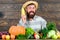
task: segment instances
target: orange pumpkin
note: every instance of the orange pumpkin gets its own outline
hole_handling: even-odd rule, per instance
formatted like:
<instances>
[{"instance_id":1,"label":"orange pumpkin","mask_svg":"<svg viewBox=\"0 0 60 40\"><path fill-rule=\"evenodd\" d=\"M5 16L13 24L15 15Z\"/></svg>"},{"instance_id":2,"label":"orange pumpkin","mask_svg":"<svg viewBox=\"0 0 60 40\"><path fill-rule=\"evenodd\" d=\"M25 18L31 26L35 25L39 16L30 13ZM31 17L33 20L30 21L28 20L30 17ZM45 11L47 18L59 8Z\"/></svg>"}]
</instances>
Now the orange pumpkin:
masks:
<instances>
[{"instance_id":1,"label":"orange pumpkin","mask_svg":"<svg viewBox=\"0 0 60 40\"><path fill-rule=\"evenodd\" d=\"M11 39L15 39L15 35L10 35Z\"/></svg>"},{"instance_id":2,"label":"orange pumpkin","mask_svg":"<svg viewBox=\"0 0 60 40\"><path fill-rule=\"evenodd\" d=\"M21 34L25 35L25 28L22 26L11 26L9 30L9 33L12 35L17 35Z\"/></svg>"}]
</instances>

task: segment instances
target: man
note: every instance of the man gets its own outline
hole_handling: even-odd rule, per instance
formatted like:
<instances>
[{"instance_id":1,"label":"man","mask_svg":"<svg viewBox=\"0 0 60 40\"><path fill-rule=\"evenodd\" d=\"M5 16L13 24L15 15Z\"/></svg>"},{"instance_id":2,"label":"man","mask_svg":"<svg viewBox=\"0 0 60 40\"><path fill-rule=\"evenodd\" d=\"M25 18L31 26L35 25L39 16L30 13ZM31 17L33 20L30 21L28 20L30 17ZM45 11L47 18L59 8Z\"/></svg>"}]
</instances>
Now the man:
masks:
<instances>
[{"instance_id":1,"label":"man","mask_svg":"<svg viewBox=\"0 0 60 40\"><path fill-rule=\"evenodd\" d=\"M36 11L38 7L38 3L35 1L29 1L25 3L22 7L21 14L21 18L19 22L18 26L24 26L25 28L30 27L33 29L34 29L34 31L38 32L40 30L46 28L46 26L47 22L41 17L34 14L36 14Z\"/></svg>"}]
</instances>

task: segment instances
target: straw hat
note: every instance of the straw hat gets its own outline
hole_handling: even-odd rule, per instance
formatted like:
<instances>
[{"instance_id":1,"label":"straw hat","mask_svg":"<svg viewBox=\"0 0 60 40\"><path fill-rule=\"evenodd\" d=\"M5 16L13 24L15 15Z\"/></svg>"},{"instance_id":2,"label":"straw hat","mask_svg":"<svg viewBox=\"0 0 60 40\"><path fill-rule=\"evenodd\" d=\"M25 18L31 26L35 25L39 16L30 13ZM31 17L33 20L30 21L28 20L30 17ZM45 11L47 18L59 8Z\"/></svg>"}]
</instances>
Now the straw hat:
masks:
<instances>
[{"instance_id":1,"label":"straw hat","mask_svg":"<svg viewBox=\"0 0 60 40\"><path fill-rule=\"evenodd\" d=\"M21 9L21 14L24 15L26 14L24 13L26 13L24 9L28 6L27 5L31 4L32 3L36 6L36 10L38 7L38 3L35 1L26 1L28 2L24 3Z\"/></svg>"}]
</instances>

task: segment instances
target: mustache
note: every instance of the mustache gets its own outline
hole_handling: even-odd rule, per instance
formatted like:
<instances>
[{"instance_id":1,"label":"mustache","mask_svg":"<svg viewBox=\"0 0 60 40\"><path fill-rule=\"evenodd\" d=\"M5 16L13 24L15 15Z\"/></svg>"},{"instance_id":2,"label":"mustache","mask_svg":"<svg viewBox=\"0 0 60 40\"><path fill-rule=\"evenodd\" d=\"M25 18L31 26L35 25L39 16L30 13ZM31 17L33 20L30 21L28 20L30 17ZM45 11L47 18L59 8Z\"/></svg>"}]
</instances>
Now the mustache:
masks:
<instances>
[{"instance_id":1,"label":"mustache","mask_svg":"<svg viewBox=\"0 0 60 40\"><path fill-rule=\"evenodd\" d=\"M36 13L34 11L30 11L29 13Z\"/></svg>"}]
</instances>

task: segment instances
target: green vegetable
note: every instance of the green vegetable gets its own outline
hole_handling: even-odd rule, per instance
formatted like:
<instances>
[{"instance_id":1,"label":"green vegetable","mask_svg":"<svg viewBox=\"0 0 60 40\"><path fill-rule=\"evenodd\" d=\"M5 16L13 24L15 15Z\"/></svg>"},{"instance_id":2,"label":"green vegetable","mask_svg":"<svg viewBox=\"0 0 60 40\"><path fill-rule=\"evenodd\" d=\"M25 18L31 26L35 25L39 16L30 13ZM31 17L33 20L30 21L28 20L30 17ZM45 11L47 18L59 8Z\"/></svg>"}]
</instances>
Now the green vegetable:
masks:
<instances>
[{"instance_id":1,"label":"green vegetable","mask_svg":"<svg viewBox=\"0 0 60 40\"><path fill-rule=\"evenodd\" d=\"M47 23L48 35L47 36L48 38L52 36L53 34L54 36L57 31L56 24L53 22L49 22Z\"/></svg>"},{"instance_id":2,"label":"green vegetable","mask_svg":"<svg viewBox=\"0 0 60 40\"><path fill-rule=\"evenodd\" d=\"M34 34L34 30L33 29L28 27L27 29L26 27L26 38L28 39Z\"/></svg>"},{"instance_id":3,"label":"green vegetable","mask_svg":"<svg viewBox=\"0 0 60 40\"><path fill-rule=\"evenodd\" d=\"M40 30L40 34L41 32L43 34L41 38L44 39L46 38L49 31L52 30L56 31L57 29L56 28L56 24L53 22L48 22L46 28ZM50 32L50 34L51 34L51 33Z\"/></svg>"},{"instance_id":4,"label":"green vegetable","mask_svg":"<svg viewBox=\"0 0 60 40\"><path fill-rule=\"evenodd\" d=\"M57 33L54 32L56 31L54 30L50 30L47 35L48 38L50 38Z\"/></svg>"},{"instance_id":5,"label":"green vegetable","mask_svg":"<svg viewBox=\"0 0 60 40\"><path fill-rule=\"evenodd\" d=\"M48 30L56 30L54 31L58 30L56 28L56 24L53 22L48 22L47 25Z\"/></svg>"},{"instance_id":6,"label":"green vegetable","mask_svg":"<svg viewBox=\"0 0 60 40\"><path fill-rule=\"evenodd\" d=\"M22 35L20 34L16 36L16 39L26 39L25 35Z\"/></svg>"},{"instance_id":7,"label":"green vegetable","mask_svg":"<svg viewBox=\"0 0 60 40\"><path fill-rule=\"evenodd\" d=\"M47 37L48 29L47 28L43 28L45 29L41 30L42 35L43 33L42 39L45 39Z\"/></svg>"}]
</instances>

